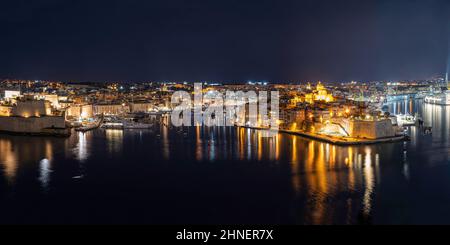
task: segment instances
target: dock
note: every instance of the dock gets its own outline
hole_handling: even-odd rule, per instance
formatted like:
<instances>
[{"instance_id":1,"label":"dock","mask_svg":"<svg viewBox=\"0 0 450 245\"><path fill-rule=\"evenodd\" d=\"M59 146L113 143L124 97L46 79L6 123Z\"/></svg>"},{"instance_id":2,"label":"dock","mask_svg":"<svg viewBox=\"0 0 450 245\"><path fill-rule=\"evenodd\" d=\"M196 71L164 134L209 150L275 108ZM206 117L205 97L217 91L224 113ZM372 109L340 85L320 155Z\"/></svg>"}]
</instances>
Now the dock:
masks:
<instances>
[{"instance_id":1,"label":"dock","mask_svg":"<svg viewBox=\"0 0 450 245\"><path fill-rule=\"evenodd\" d=\"M408 140L408 136L404 135L386 138L372 139L355 138L345 137L337 137L320 134L304 132L302 131L296 131L281 129L279 129L278 132L293 135L300 136L305 138L312 139L336 145L348 146L353 145L368 145L373 144L388 143L399 142ZM269 128L256 127L244 126L237 126L239 127L252 129L259 130L272 130Z\"/></svg>"}]
</instances>

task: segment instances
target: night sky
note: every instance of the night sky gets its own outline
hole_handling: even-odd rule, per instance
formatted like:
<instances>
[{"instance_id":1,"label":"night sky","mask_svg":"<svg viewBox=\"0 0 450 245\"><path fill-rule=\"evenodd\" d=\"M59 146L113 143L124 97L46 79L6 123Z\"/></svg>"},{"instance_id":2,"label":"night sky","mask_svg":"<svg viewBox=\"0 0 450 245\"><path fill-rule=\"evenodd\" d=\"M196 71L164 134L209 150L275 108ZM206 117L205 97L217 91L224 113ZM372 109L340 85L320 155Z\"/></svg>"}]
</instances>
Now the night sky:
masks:
<instances>
[{"instance_id":1,"label":"night sky","mask_svg":"<svg viewBox=\"0 0 450 245\"><path fill-rule=\"evenodd\" d=\"M53 80L106 81L163 81L167 80L188 81L242 81L253 80L286 81L322 80L326 81L421 79L444 73L447 65L450 28L449 0L382 0L376 1L354 0L308 0L158 0L136 1L131 0L89 1L82 0L70 1L61 0L29 1L17 0L0 2L0 77Z\"/></svg>"}]
</instances>

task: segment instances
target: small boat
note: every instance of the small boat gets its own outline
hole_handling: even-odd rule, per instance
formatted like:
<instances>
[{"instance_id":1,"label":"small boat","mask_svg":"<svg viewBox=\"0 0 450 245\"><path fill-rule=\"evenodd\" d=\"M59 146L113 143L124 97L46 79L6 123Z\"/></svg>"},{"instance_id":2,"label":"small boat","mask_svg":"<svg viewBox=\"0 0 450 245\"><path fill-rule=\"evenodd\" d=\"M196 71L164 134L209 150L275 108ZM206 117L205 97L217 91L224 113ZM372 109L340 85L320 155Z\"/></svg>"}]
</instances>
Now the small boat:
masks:
<instances>
[{"instance_id":1,"label":"small boat","mask_svg":"<svg viewBox=\"0 0 450 245\"><path fill-rule=\"evenodd\" d=\"M105 129L123 129L123 123L115 122L107 122L105 123L101 126L101 127Z\"/></svg>"},{"instance_id":2,"label":"small boat","mask_svg":"<svg viewBox=\"0 0 450 245\"><path fill-rule=\"evenodd\" d=\"M147 123L131 122L124 122L123 124L123 128L126 129L149 129L153 127L153 124Z\"/></svg>"},{"instance_id":3,"label":"small boat","mask_svg":"<svg viewBox=\"0 0 450 245\"><path fill-rule=\"evenodd\" d=\"M68 122L69 127L76 128L83 126L81 122L77 121L70 121L72 122Z\"/></svg>"},{"instance_id":4,"label":"small boat","mask_svg":"<svg viewBox=\"0 0 450 245\"><path fill-rule=\"evenodd\" d=\"M91 130L95 129L99 127L103 121L103 115L99 117L93 122L89 122L85 124L84 123L81 127L75 128L75 131L85 132Z\"/></svg>"},{"instance_id":5,"label":"small boat","mask_svg":"<svg viewBox=\"0 0 450 245\"><path fill-rule=\"evenodd\" d=\"M412 126L416 124L416 116L413 116L408 114L402 115L404 114L398 114L400 115L396 115L398 124L400 126Z\"/></svg>"},{"instance_id":6,"label":"small boat","mask_svg":"<svg viewBox=\"0 0 450 245\"><path fill-rule=\"evenodd\" d=\"M86 132L90 130L92 130L98 127L94 126L95 125L88 125L86 126L82 126L78 128L75 128L75 131L82 132Z\"/></svg>"},{"instance_id":7,"label":"small boat","mask_svg":"<svg viewBox=\"0 0 450 245\"><path fill-rule=\"evenodd\" d=\"M426 126L422 128L424 129L423 130L424 134L429 135L427 134L432 134L432 127L430 126Z\"/></svg>"}]
</instances>

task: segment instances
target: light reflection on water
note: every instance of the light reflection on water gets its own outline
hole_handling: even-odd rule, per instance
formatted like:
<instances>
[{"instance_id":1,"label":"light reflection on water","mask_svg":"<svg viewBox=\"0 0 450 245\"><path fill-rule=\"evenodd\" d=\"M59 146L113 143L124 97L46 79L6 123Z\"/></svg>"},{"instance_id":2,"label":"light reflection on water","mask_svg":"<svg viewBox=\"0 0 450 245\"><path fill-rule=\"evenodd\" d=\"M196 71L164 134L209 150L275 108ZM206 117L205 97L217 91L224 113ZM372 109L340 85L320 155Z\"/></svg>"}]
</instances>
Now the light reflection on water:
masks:
<instances>
[{"instance_id":1,"label":"light reflection on water","mask_svg":"<svg viewBox=\"0 0 450 245\"><path fill-rule=\"evenodd\" d=\"M220 202L210 206L202 206L203 211L210 209L208 215L215 215L217 223L222 220L240 222L241 216L228 212L230 202L238 202L242 207L237 211L249 214L247 222L272 217L268 222L306 224L330 224L430 222L419 218L416 210L428 209L432 202L422 203L407 202L408 198L428 195L430 190L436 190L435 185L417 187L417 181L424 176L430 176L434 166L448 166L450 157L449 136L450 108L424 104L413 100L395 102L388 108L391 112L412 114L417 111L424 119L425 124L433 127L433 135L424 135L421 130L413 127L410 131L411 142L363 146L337 146L290 135L280 134L273 138L264 137L262 131L239 128L213 128L197 127L178 129L162 124L153 131L141 130L99 130L83 133L75 133L68 139L10 136L0 135L0 183L4 181L12 188L20 183L34 196L38 195L33 185L40 186L43 195L55 195L53 189L65 190L69 183L83 183L78 180L72 180L73 176L87 176L86 187L76 186L81 193L100 187L103 180L112 179L108 186L113 186L117 189L157 188L159 194L177 190L191 181L190 176L194 175L196 184L200 187L192 195L197 194L206 199L188 200L197 205L204 205L211 193L217 193L215 197ZM133 177L160 171L167 168L172 172L180 172L172 182L164 182L171 175L146 178L135 187ZM124 208L136 198L150 209L155 203L142 197L135 197L136 193L130 190L116 199ZM214 174L217 167L228 178L220 178L220 189L212 189L216 180L207 176ZM0 189L0 202L8 195L18 195L11 189ZM254 185L254 190L266 185L262 192L250 195L245 187ZM265 201L257 203L262 206L263 213L255 213L254 198ZM450 185L442 189L436 191L436 195L450 195ZM244 186L237 187L235 177L245 176ZM162 206L168 206L173 202L185 203L187 199L177 200L176 196ZM114 188L102 189L109 196L115 196ZM229 187L234 190L231 198L225 193ZM405 216L389 215L390 212L404 212ZM178 193L189 193L190 190L182 189ZM164 213L171 213L172 209L158 211ZM439 171L444 182L445 171ZM123 181L116 181L115 176L119 176ZM284 208L276 209L275 203ZM203 220L200 213L196 218ZM431 217L439 218L439 214Z\"/></svg>"},{"instance_id":2,"label":"light reflection on water","mask_svg":"<svg viewBox=\"0 0 450 245\"><path fill-rule=\"evenodd\" d=\"M50 160L45 158L41 160L39 165L40 171L39 181L41 182L41 185L44 191L48 191L50 179L50 173L52 172L50 162Z\"/></svg>"},{"instance_id":3,"label":"light reflection on water","mask_svg":"<svg viewBox=\"0 0 450 245\"><path fill-rule=\"evenodd\" d=\"M425 136L422 131L414 127L410 128L409 133L411 136L411 142L408 143L412 146L410 147L418 148L428 157L433 164L441 164L439 163L447 164L450 157L450 106L443 106L423 103L422 100L407 99L407 100L400 101L389 105L389 111L395 114L403 114L408 113L414 115L416 112L423 118L425 126L431 126L433 131L431 136Z\"/></svg>"},{"instance_id":4,"label":"light reflection on water","mask_svg":"<svg viewBox=\"0 0 450 245\"><path fill-rule=\"evenodd\" d=\"M123 130L119 129L106 129L105 131L107 146L108 144L108 150L109 154L113 154L121 151L122 150L123 140Z\"/></svg>"},{"instance_id":5,"label":"light reflection on water","mask_svg":"<svg viewBox=\"0 0 450 245\"><path fill-rule=\"evenodd\" d=\"M361 194L359 205L349 200L345 209L351 217L361 209L365 216L370 216L372 205L372 197L377 179L379 155L372 153L371 147L340 147L324 143L302 139L300 137L281 134L274 138L261 137L263 132L240 128L227 128L221 137L219 145L216 129L211 129L200 127L194 127L194 149L195 161L213 161L217 158L228 160L241 160L256 161L279 164L286 164L290 165L292 188L297 194L306 200L303 213L305 222L314 224L333 223L333 213L335 208L334 197L342 192L353 192ZM63 151L70 150L74 153L74 158L79 162L78 169L71 176L84 176L88 166L84 165L89 159L103 150L93 146L93 142L97 135L104 135L97 132L76 133L67 141L71 141ZM24 163L12 146L19 143L14 136L7 136L13 138L0 140L1 164L5 166L2 172L9 181L13 180L18 168ZM42 154L37 156L39 172L39 182L46 193L51 185L51 176L56 173L51 164L53 145L48 142L42 145ZM112 154L122 151L124 147L123 142L127 134L120 130L109 130L104 130L105 152ZM183 152L178 151L176 155L167 154L172 148L169 129L163 127L159 146L162 159L179 159ZM222 142L231 142L231 144L222 144ZM157 149L151 153L158 153ZM349 218L353 222L355 217ZM231 156L228 152L234 152Z\"/></svg>"},{"instance_id":6,"label":"light reflection on water","mask_svg":"<svg viewBox=\"0 0 450 245\"><path fill-rule=\"evenodd\" d=\"M2 164L3 172L4 175L8 182L12 183L14 180L18 166L16 155L13 148L12 142L6 139L0 139L0 163Z\"/></svg>"},{"instance_id":7,"label":"light reflection on water","mask_svg":"<svg viewBox=\"0 0 450 245\"><path fill-rule=\"evenodd\" d=\"M306 140L301 137L281 134L274 138L268 138L262 137L263 131L235 128L226 129L219 142L232 142L236 145L230 151L236 153L231 156L226 153L230 152L228 143L220 146L221 151L215 151L219 146L214 142L218 140L213 134L223 130L213 131L207 128L195 127L194 137L195 141L194 151L196 161L212 161L216 158L231 160L242 160L266 162L272 162L276 164L288 164L291 169L291 175L292 189L306 201L305 217L306 223L321 224L334 222L331 214L336 204L333 199L344 191L350 195L359 195L359 204L355 204L350 201L345 204L347 215L352 217L352 223L360 211L366 218L371 216L372 200L376 185L380 178L380 154L371 146L361 146L343 147L315 141ZM180 157L173 154L172 158Z\"/></svg>"},{"instance_id":8,"label":"light reflection on water","mask_svg":"<svg viewBox=\"0 0 450 245\"><path fill-rule=\"evenodd\" d=\"M2 174L10 185L15 185L17 174L21 165L20 163L27 163L36 159L41 159L38 160L40 171L40 175L39 179L42 183L43 188L45 188L49 178L48 173L50 170L50 160L52 159L54 146L53 146L51 138L37 138L33 137L25 141L23 137L13 136L4 136L0 138L0 160L1 172Z\"/></svg>"},{"instance_id":9,"label":"light reflection on water","mask_svg":"<svg viewBox=\"0 0 450 245\"><path fill-rule=\"evenodd\" d=\"M85 133L83 132L78 132L77 134L78 138L78 142L76 147L74 148L74 152L76 156L77 159L81 162L85 161L89 156L88 140L86 139L92 135L90 132Z\"/></svg>"}]
</instances>

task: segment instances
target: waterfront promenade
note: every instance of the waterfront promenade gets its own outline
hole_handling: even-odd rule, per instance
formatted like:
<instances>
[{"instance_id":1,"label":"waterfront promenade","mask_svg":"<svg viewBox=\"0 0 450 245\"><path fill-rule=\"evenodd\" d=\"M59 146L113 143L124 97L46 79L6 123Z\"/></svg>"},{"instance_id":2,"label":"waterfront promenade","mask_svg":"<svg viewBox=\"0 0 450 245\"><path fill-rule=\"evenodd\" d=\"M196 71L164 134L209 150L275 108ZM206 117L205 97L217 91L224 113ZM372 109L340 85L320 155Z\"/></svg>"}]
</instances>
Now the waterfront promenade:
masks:
<instances>
[{"instance_id":1,"label":"waterfront promenade","mask_svg":"<svg viewBox=\"0 0 450 245\"><path fill-rule=\"evenodd\" d=\"M398 142L407 140L407 136L401 135L403 136L398 136L385 138L375 139L356 138L348 137L338 137L320 134L314 133L310 133L302 131L294 130L279 129L278 132L283 133L300 136L303 137L320 141L337 145L363 145L374 144L385 143ZM272 130L269 128L256 127L244 126L237 126L239 127L248 128L258 130Z\"/></svg>"}]
</instances>

